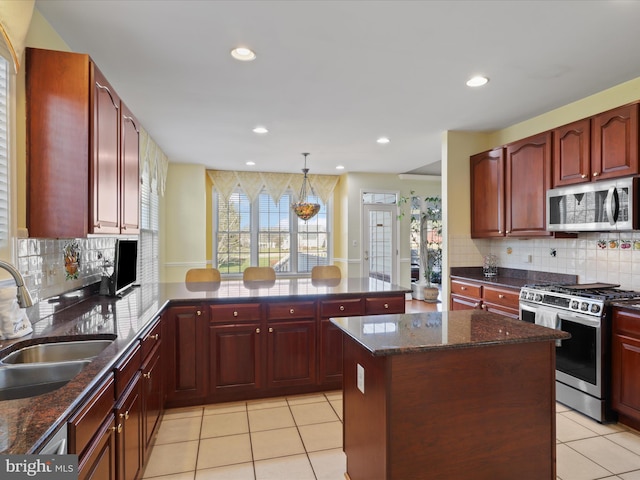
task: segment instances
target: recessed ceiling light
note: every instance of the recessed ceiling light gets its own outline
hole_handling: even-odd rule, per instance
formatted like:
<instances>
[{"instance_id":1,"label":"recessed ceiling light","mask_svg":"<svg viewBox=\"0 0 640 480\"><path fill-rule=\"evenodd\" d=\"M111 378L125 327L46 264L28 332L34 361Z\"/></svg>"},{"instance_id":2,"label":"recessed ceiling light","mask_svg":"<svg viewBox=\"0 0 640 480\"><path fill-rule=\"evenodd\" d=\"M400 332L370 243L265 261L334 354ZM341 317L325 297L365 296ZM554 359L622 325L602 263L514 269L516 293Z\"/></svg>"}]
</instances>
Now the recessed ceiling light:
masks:
<instances>
[{"instance_id":1,"label":"recessed ceiling light","mask_svg":"<svg viewBox=\"0 0 640 480\"><path fill-rule=\"evenodd\" d=\"M389 138L385 137L381 137L376 140L378 144L388 144L390 142Z\"/></svg>"},{"instance_id":2,"label":"recessed ceiling light","mask_svg":"<svg viewBox=\"0 0 640 480\"><path fill-rule=\"evenodd\" d=\"M339 170L343 170L345 167L343 165L339 165L335 167L337 168L335 169Z\"/></svg>"},{"instance_id":3,"label":"recessed ceiling light","mask_svg":"<svg viewBox=\"0 0 640 480\"><path fill-rule=\"evenodd\" d=\"M489 79L487 77L481 76L475 76L471 78L466 82L466 86L473 87L477 87L482 86L488 83Z\"/></svg>"},{"instance_id":4,"label":"recessed ceiling light","mask_svg":"<svg viewBox=\"0 0 640 480\"><path fill-rule=\"evenodd\" d=\"M238 60L243 61L251 61L256 58L256 54L251 49L244 47L238 47L231 50L232 57Z\"/></svg>"},{"instance_id":5,"label":"recessed ceiling light","mask_svg":"<svg viewBox=\"0 0 640 480\"><path fill-rule=\"evenodd\" d=\"M250 166L254 166L255 164L256 163L252 161L248 161L247 160L246 165Z\"/></svg>"},{"instance_id":6,"label":"recessed ceiling light","mask_svg":"<svg viewBox=\"0 0 640 480\"><path fill-rule=\"evenodd\" d=\"M255 133L259 134L263 134L268 133L268 129L266 127L260 126L256 126L252 131Z\"/></svg>"}]
</instances>

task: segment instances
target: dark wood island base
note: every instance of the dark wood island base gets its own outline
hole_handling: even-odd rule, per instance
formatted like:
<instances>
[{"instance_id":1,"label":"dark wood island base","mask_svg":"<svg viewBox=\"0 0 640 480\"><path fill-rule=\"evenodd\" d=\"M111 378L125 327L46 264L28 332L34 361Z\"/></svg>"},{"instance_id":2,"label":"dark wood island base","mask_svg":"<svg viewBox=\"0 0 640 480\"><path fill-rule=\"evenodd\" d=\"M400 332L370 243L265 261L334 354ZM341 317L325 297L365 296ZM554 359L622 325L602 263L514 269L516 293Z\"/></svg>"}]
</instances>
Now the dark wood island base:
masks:
<instances>
[{"instance_id":1,"label":"dark wood island base","mask_svg":"<svg viewBox=\"0 0 640 480\"><path fill-rule=\"evenodd\" d=\"M488 313L468 311L362 317L334 320L347 333L344 337L344 448L347 458L347 478L351 480L488 479L555 479L555 339L564 338L567 334Z\"/></svg>"}]
</instances>

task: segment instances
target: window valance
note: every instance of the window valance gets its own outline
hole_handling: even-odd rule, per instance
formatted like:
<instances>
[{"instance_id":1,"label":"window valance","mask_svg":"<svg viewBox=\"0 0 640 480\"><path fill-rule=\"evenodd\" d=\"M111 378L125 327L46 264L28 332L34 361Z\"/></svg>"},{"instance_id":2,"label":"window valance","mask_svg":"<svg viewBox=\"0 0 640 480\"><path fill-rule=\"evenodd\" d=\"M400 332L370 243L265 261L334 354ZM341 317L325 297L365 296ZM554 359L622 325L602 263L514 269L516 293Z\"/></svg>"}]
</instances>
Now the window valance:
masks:
<instances>
[{"instance_id":1,"label":"window valance","mask_svg":"<svg viewBox=\"0 0 640 480\"><path fill-rule=\"evenodd\" d=\"M149 174L153 186L154 180L160 195L164 196L169 161L166 155L149 135L147 131L141 127L139 136L140 142L139 150L140 156L140 175L144 171L145 167L148 168Z\"/></svg>"},{"instance_id":2,"label":"window valance","mask_svg":"<svg viewBox=\"0 0 640 480\"><path fill-rule=\"evenodd\" d=\"M303 174L260 172L226 171L219 170L206 170L216 190L226 201L234 190L238 187L244 192L251 201L255 200L264 189L277 204L285 192L290 189L296 201L303 182ZM308 176L314 193L326 204L331 196L339 179L337 175L323 175L309 174Z\"/></svg>"}]
</instances>

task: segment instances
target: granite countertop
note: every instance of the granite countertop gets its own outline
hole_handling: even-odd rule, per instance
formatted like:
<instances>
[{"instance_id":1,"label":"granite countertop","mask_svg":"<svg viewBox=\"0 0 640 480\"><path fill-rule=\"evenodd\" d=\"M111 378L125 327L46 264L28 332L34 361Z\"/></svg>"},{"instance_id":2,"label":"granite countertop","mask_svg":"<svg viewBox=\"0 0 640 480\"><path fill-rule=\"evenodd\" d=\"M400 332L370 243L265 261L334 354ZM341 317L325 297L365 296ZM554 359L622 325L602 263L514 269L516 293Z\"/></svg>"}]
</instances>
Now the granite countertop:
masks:
<instances>
[{"instance_id":1,"label":"granite countertop","mask_svg":"<svg viewBox=\"0 0 640 480\"><path fill-rule=\"evenodd\" d=\"M619 308L636 311L640 312L640 300L636 299L634 300L621 300L613 301L612 304L613 307Z\"/></svg>"},{"instance_id":2,"label":"granite countertop","mask_svg":"<svg viewBox=\"0 0 640 480\"><path fill-rule=\"evenodd\" d=\"M113 343L103 351L66 385L52 392L30 398L0 401L0 454L20 454L36 452L106 376L123 355L138 339L169 303L174 304L197 301L233 302L265 298L290 299L314 299L353 294L377 295L390 292L405 293L411 289L375 280L352 278L335 281L313 282L308 278L277 279L270 284L259 283L246 284L241 280L222 281L218 284L161 283L136 287L121 298L97 296L97 285L39 302L26 310L34 330L32 334L13 340L0 340L0 357L20 348L45 341L61 341L99 339L114 339Z\"/></svg>"},{"instance_id":3,"label":"granite countertop","mask_svg":"<svg viewBox=\"0 0 640 480\"><path fill-rule=\"evenodd\" d=\"M566 283L573 284L577 283L578 279L577 275L545 272L505 268L498 268L498 275L494 277L485 277L483 273L482 267L452 267L450 271L450 275L452 279L469 280L485 284L519 289L528 284L545 283Z\"/></svg>"},{"instance_id":4,"label":"granite countertop","mask_svg":"<svg viewBox=\"0 0 640 480\"><path fill-rule=\"evenodd\" d=\"M568 333L505 317L501 315L475 310L461 310L457 311L429 312L372 316L359 316L330 319L333 323L375 356L379 356L418 353L433 350L461 348L472 348L485 346L544 341L552 341L570 338Z\"/></svg>"}]
</instances>

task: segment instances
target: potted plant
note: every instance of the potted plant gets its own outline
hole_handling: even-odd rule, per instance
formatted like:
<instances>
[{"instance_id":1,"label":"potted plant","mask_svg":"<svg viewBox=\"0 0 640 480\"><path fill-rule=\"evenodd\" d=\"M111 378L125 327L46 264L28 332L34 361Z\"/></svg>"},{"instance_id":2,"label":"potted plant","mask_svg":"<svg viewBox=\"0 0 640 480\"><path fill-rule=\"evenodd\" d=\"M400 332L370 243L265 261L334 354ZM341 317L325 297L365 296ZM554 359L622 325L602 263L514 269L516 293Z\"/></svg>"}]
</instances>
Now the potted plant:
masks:
<instances>
[{"instance_id":1,"label":"potted plant","mask_svg":"<svg viewBox=\"0 0 640 480\"><path fill-rule=\"evenodd\" d=\"M427 302L436 302L439 294L438 284L441 280L442 250L442 223L441 200L439 196L421 198L413 197L414 192L412 191L412 197L401 197L397 205L401 208L411 200L411 207L414 212L411 216L411 235L419 245L420 273L423 278L415 284L416 289L420 287L422 295L413 295L418 299L423 299ZM404 217L404 212L400 211L399 218Z\"/></svg>"}]
</instances>

